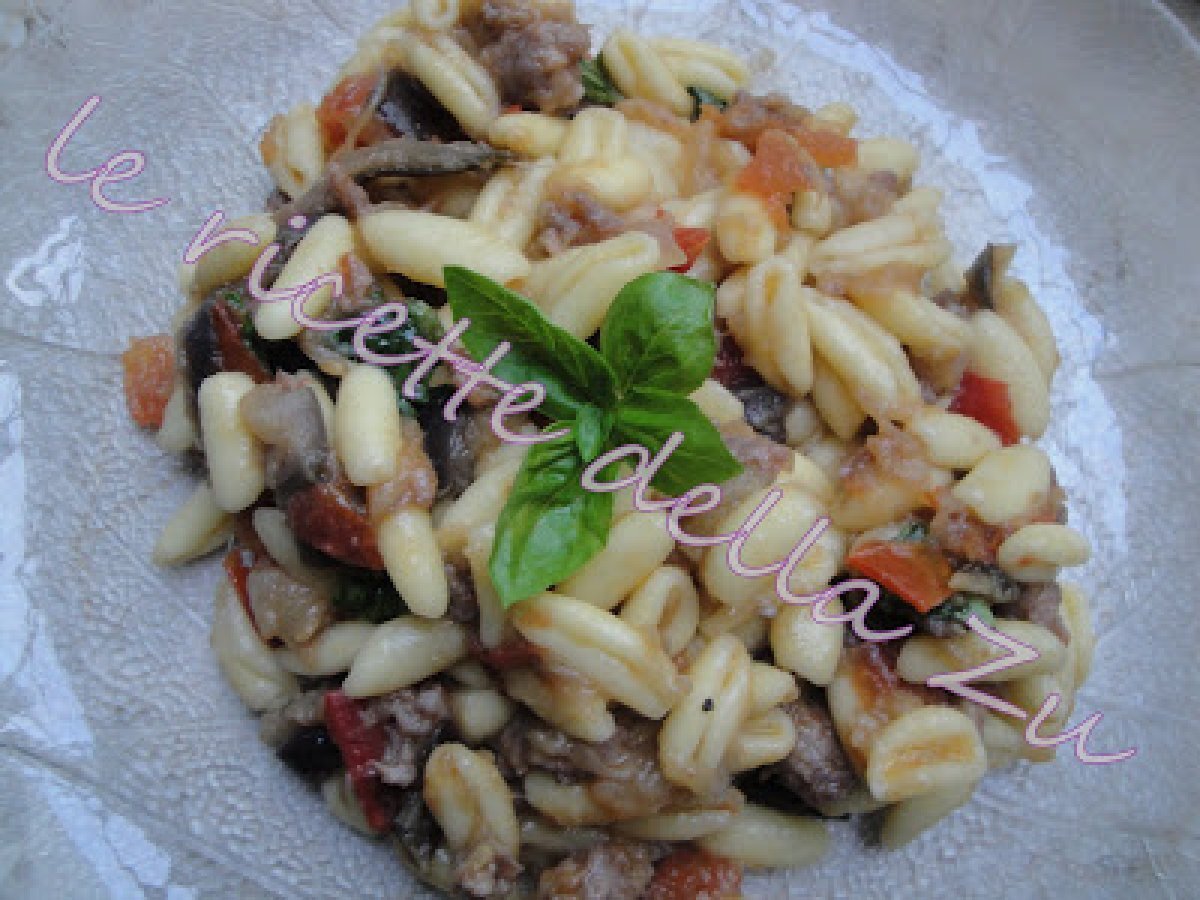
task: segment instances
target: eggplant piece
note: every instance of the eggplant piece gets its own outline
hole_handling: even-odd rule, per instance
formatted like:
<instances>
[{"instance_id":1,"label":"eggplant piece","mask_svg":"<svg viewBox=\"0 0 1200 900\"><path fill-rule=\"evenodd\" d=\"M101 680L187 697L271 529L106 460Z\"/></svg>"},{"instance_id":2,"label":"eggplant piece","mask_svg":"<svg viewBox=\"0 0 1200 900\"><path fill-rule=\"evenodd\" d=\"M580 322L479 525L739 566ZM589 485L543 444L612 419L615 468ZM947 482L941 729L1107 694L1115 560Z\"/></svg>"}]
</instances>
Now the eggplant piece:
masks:
<instances>
[{"instance_id":1,"label":"eggplant piece","mask_svg":"<svg viewBox=\"0 0 1200 900\"><path fill-rule=\"evenodd\" d=\"M289 494L313 484L331 481L336 467L321 408L314 391L300 380L288 384L278 382L258 385L243 397L239 407L241 415L251 432L266 445L266 483L278 493Z\"/></svg>"},{"instance_id":2,"label":"eggplant piece","mask_svg":"<svg viewBox=\"0 0 1200 900\"><path fill-rule=\"evenodd\" d=\"M281 760L298 774L308 776L312 775L321 776L332 774L344 766L342 756L337 745L332 739L326 727L321 725L299 727L276 752Z\"/></svg>"},{"instance_id":3,"label":"eggplant piece","mask_svg":"<svg viewBox=\"0 0 1200 900\"><path fill-rule=\"evenodd\" d=\"M275 211L276 220L281 226L297 215L312 219L342 207L335 182L338 177L348 178L357 183L380 177L429 177L490 170L511 159L510 154L482 144L465 141L450 143L438 143L407 137L399 137L361 148L342 150L331 159L324 174L304 195Z\"/></svg>"},{"instance_id":4,"label":"eggplant piece","mask_svg":"<svg viewBox=\"0 0 1200 900\"><path fill-rule=\"evenodd\" d=\"M466 134L453 116L419 80L397 69L389 74L379 103L376 109L376 117L399 136L410 136L422 141L438 140L450 142L465 140Z\"/></svg>"},{"instance_id":5,"label":"eggplant piece","mask_svg":"<svg viewBox=\"0 0 1200 900\"><path fill-rule=\"evenodd\" d=\"M769 385L763 383L752 387L735 388L732 392L743 404L745 421L757 432L780 444L786 444L786 430L785 421L789 406L788 399Z\"/></svg>"},{"instance_id":6,"label":"eggplant piece","mask_svg":"<svg viewBox=\"0 0 1200 900\"><path fill-rule=\"evenodd\" d=\"M995 295L1017 250L1016 245L988 243L965 274L967 286L964 298L973 309L995 309Z\"/></svg>"}]
</instances>

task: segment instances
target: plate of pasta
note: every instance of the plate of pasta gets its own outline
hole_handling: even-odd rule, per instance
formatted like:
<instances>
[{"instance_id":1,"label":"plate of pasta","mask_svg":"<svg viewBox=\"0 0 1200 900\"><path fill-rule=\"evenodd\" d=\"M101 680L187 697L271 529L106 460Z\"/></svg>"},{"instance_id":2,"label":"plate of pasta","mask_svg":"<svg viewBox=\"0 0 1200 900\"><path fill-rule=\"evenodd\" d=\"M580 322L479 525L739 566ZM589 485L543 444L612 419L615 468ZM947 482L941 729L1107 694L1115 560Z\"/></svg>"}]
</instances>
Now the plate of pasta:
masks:
<instances>
[{"instance_id":1,"label":"plate of pasta","mask_svg":"<svg viewBox=\"0 0 1200 900\"><path fill-rule=\"evenodd\" d=\"M578 900L834 896L1152 896L1196 889L1197 795L1183 749L1195 737L1187 607L1194 479L1160 434L1195 437L1193 371L1182 367L1197 330L1179 298L1200 287L1184 253L1147 223L1200 205L1182 163L1200 135L1188 120L1167 156L1093 142L1089 106L1127 103L1088 54L1114 34L1177 54L1147 104L1120 106L1134 135L1160 134L1200 66L1188 25L1158 6L1130 4L1118 25L1097 8L1050 14L980 2L960 11L845 4L418 0L354 11L267 2L174 13L145 4L120 47L142 34L178 34L181 50L154 50L123 83L109 42L122 32L99 7L13 13L0 65L61 90L47 106L2 87L3 132L30 127L14 156L37 230L0 230L10 264L0 324L0 481L16 503L0 517L6 775L6 896L398 896ZM95 82L72 94L56 67L87 57ZM1019 34L1025 67L1001 65ZM1056 26L1079 42L1057 53ZM1144 309L1122 302L1135 283Z\"/></svg>"}]
</instances>

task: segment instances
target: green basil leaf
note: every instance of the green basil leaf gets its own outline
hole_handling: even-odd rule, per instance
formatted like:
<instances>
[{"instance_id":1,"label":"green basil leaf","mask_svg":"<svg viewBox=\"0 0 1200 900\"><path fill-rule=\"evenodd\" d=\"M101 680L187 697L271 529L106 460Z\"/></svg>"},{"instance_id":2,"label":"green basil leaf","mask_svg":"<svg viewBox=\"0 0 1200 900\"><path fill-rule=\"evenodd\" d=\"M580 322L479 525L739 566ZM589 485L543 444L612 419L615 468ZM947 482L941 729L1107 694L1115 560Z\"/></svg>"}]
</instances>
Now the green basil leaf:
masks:
<instances>
[{"instance_id":1,"label":"green basil leaf","mask_svg":"<svg viewBox=\"0 0 1200 900\"><path fill-rule=\"evenodd\" d=\"M716 353L716 338L714 328L714 289L712 285L674 273L660 272L639 277L625 286L611 305L600 334L600 350L616 373L619 387L622 392L635 388L653 388L684 394L696 390L712 371Z\"/></svg>"},{"instance_id":2,"label":"green basil leaf","mask_svg":"<svg viewBox=\"0 0 1200 900\"><path fill-rule=\"evenodd\" d=\"M614 84L601 59L597 58L583 60L580 65L585 100L594 104L610 106L625 98Z\"/></svg>"},{"instance_id":3,"label":"green basil leaf","mask_svg":"<svg viewBox=\"0 0 1200 900\"><path fill-rule=\"evenodd\" d=\"M589 405L582 408L572 426L572 430L577 447L585 463L590 463L604 452L605 446L613 428L615 417L612 411Z\"/></svg>"},{"instance_id":4,"label":"green basil leaf","mask_svg":"<svg viewBox=\"0 0 1200 900\"><path fill-rule=\"evenodd\" d=\"M690 399L667 391L644 388L632 391L623 401L617 412L615 430L616 442L642 445L654 455L675 432L683 433L684 440L653 478L652 485L672 497L679 497L696 486L707 483L719 485L740 473L743 467L730 453L716 428Z\"/></svg>"},{"instance_id":5,"label":"green basil leaf","mask_svg":"<svg viewBox=\"0 0 1200 900\"><path fill-rule=\"evenodd\" d=\"M613 508L613 494L586 491L580 482L585 466L571 435L531 447L518 475L511 493L498 521L489 567L493 582L505 608L555 585L571 575L603 548L610 528Z\"/></svg>"},{"instance_id":6,"label":"green basil leaf","mask_svg":"<svg viewBox=\"0 0 1200 900\"><path fill-rule=\"evenodd\" d=\"M712 105L723 111L728 107L729 102L716 94L701 87L692 86L687 89L694 102L694 106L692 118L694 122L699 119L704 105Z\"/></svg>"},{"instance_id":7,"label":"green basil leaf","mask_svg":"<svg viewBox=\"0 0 1200 900\"><path fill-rule=\"evenodd\" d=\"M987 597L964 592L959 592L928 612L929 618L964 627L971 615L976 615L987 624L994 627L995 619Z\"/></svg>"},{"instance_id":8,"label":"green basil leaf","mask_svg":"<svg viewBox=\"0 0 1200 900\"><path fill-rule=\"evenodd\" d=\"M512 344L508 354L493 370L497 376L513 384L536 382L546 388L546 397L540 409L551 417L566 420L574 419L582 407L591 404L610 409L616 402L615 376L609 364L590 346L547 320L529 300L486 277L461 267L448 266L445 270L445 282L450 304L456 319L469 318L472 322L461 339L475 361L483 361L503 340Z\"/></svg>"}]
</instances>

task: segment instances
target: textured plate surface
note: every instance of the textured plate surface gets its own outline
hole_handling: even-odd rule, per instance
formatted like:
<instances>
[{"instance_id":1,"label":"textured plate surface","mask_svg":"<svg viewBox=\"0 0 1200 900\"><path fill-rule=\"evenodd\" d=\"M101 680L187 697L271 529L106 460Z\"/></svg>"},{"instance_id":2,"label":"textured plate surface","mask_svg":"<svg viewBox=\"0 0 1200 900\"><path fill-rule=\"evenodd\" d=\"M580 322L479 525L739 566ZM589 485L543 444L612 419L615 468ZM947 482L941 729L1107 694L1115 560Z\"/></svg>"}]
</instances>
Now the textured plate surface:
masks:
<instances>
[{"instance_id":1,"label":"textured plate surface","mask_svg":"<svg viewBox=\"0 0 1200 900\"><path fill-rule=\"evenodd\" d=\"M319 95L357 36L387 5L312 0L0 0L0 209L0 590L0 896L93 898L424 897L386 852L339 827L258 742L252 722L220 679L206 642L215 563L164 573L147 561L158 526L189 491L192 477L128 424L116 357L130 335L164 331L175 303L174 270L186 243L213 208L235 213L258 206L269 188L254 147L270 114ZM1192 454L1200 436L1200 257L1195 224L1200 208L1200 47L1173 12L1151 0L907 0L676 2L581 2L581 14L603 33L616 24L717 40L749 55L763 85L784 89L806 105L844 98L862 111L862 133L910 136L925 154L918 180L946 188L948 229L964 264L987 239L1021 242L1016 267L1048 309L1064 355L1047 446L1072 499L1071 520L1094 540L1094 561L1076 576L1094 596L1099 651L1076 714L1106 713L1093 741L1102 751L1138 746L1134 761L1086 768L1064 752L1055 766L1015 768L988 778L973 803L898 855L866 848L849 824L834 827L834 852L812 871L749 881L747 897L1183 897L1200 895L1200 783L1193 766L1200 735L1196 706L1198 479ZM64 160L76 172L131 147L148 155L145 174L111 191L120 198L169 197L169 205L143 215L104 214L89 203L86 186L57 186L43 172L43 154L54 135L91 93L104 97Z\"/></svg>"}]
</instances>

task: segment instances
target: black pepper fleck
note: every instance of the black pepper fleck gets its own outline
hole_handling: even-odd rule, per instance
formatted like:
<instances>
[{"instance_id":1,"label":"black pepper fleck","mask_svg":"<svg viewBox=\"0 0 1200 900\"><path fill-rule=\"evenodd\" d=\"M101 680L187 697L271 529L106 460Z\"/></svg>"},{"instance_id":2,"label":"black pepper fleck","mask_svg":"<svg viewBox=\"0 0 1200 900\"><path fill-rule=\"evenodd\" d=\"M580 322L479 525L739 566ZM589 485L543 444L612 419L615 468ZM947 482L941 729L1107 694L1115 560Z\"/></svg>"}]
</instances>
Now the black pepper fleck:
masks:
<instances>
[{"instance_id":1,"label":"black pepper fleck","mask_svg":"<svg viewBox=\"0 0 1200 900\"><path fill-rule=\"evenodd\" d=\"M713 698L707 698L703 701L702 708L704 712L711 712L714 708L715 704Z\"/></svg>"}]
</instances>

